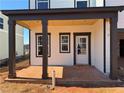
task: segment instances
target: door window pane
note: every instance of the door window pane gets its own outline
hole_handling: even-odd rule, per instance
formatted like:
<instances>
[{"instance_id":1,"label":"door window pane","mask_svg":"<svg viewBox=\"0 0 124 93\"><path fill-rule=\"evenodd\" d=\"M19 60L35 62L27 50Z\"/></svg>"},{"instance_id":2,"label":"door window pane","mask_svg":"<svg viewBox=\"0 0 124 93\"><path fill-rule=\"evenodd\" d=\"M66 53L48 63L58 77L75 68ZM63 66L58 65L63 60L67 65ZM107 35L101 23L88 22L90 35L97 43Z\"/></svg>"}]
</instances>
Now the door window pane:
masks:
<instances>
[{"instance_id":1,"label":"door window pane","mask_svg":"<svg viewBox=\"0 0 124 93\"><path fill-rule=\"evenodd\" d=\"M77 44L78 42L77 49L77 54L79 55L83 55L87 53L86 49L87 47L86 38L80 38L82 37L78 38Z\"/></svg>"},{"instance_id":2,"label":"door window pane","mask_svg":"<svg viewBox=\"0 0 124 93\"><path fill-rule=\"evenodd\" d=\"M80 38L80 43L86 43L86 38Z\"/></svg>"}]
</instances>

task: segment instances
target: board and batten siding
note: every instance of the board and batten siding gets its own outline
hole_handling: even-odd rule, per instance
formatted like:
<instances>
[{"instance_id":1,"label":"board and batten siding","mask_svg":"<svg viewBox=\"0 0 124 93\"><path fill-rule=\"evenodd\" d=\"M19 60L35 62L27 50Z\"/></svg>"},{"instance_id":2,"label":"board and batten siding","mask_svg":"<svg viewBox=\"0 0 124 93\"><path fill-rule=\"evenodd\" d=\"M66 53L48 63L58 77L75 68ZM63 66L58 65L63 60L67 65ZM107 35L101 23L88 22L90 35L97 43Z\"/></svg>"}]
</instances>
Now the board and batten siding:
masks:
<instances>
[{"instance_id":1,"label":"board and batten siding","mask_svg":"<svg viewBox=\"0 0 124 93\"><path fill-rule=\"evenodd\" d=\"M75 4L75 0L55 0L50 0L50 8L74 8ZM89 7L89 3L90 3L90 7L95 7L96 6L96 2L99 0L76 0L77 1L88 1L88 5ZM29 6L30 9L35 9L36 8L35 4L36 6L36 1L38 0L30 0L30 6L29 4L30 8ZM101 0L101 1L102 1L103 0ZM90 2L89 2L89 1L90 1Z\"/></svg>"},{"instance_id":2,"label":"board and batten siding","mask_svg":"<svg viewBox=\"0 0 124 93\"><path fill-rule=\"evenodd\" d=\"M124 6L124 0L106 0L106 6ZM120 12L118 12L118 28L124 28L124 11Z\"/></svg>"},{"instance_id":3,"label":"board and batten siding","mask_svg":"<svg viewBox=\"0 0 124 93\"><path fill-rule=\"evenodd\" d=\"M3 21L4 24L3 25L3 29L0 29L0 60L8 58L8 48L9 50L8 43L9 43L8 40L8 17L4 15L0 12L0 17L3 18L4 23ZM23 42L24 42L23 38L24 40L23 35L23 27L18 25L16 25L16 51L19 57L20 56L24 55L24 46L23 48L24 44Z\"/></svg>"},{"instance_id":4,"label":"board and batten siding","mask_svg":"<svg viewBox=\"0 0 124 93\"><path fill-rule=\"evenodd\" d=\"M103 35L104 34L103 27L103 19L99 19L95 24L91 25L86 25L64 26L48 26L48 32L51 33L51 55L52 56L48 57L48 64L51 65L66 65L70 66L74 65L74 38L73 33L80 32L91 32L91 65L95 66L98 69L103 72L104 72L104 49L103 45L104 40ZM41 28L38 27L40 26L38 26L31 29L31 65L42 65L42 57L36 57L36 39L35 34L38 33L42 33ZM65 33L70 33L70 53L60 53L59 50L59 33ZM107 64L110 64L110 57L108 56L106 60ZM111 65L106 66L108 74L110 71L110 66ZM110 45L107 45L106 43L106 48L109 49ZM109 39L110 38L107 34L106 36L108 40L105 41L108 41ZM105 51L110 51L107 54L110 55L110 52L111 51L107 50ZM108 26L108 28L108 33L110 30Z\"/></svg>"}]
</instances>

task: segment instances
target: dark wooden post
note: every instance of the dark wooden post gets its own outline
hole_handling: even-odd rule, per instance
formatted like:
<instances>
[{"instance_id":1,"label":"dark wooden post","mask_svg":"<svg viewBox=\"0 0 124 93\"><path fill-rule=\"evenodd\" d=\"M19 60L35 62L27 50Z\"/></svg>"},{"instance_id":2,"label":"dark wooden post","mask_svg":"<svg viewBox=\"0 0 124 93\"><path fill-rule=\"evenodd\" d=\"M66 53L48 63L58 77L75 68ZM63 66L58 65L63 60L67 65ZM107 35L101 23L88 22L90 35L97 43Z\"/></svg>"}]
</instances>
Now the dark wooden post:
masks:
<instances>
[{"instance_id":1,"label":"dark wooden post","mask_svg":"<svg viewBox=\"0 0 124 93\"><path fill-rule=\"evenodd\" d=\"M111 79L115 79L116 81L118 74L118 51L117 47L118 49L117 36L117 14L116 16L110 19L110 77Z\"/></svg>"},{"instance_id":2,"label":"dark wooden post","mask_svg":"<svg viewBox=\"0 0 124 93\"><path fill-rule=\"evenodd\" d=\"M42 72L42 77L43 79L47 79L48 77L48 72L47 74L48 68L48 21L44 16L42 19L42 26L43 40L43 65L42 70L43 74Z\"/></svg>"},{"instance_id":3,"label":"dark wooden post","mask_svg":"<svg viewBox=\"0 0 124 93\"><path fill-rule=\"evenodd\" d=\"M16 65L16 58L15 45L15 36L16 38L15 33L16 33L15 30L16 23L15 20L14 20L10 18L9 19L9 23L8 21L9 27L9 64L8 62L9 69L9 73L8 78L15 78L16 76L15 63Z\"/></svg>"}]
</instances>

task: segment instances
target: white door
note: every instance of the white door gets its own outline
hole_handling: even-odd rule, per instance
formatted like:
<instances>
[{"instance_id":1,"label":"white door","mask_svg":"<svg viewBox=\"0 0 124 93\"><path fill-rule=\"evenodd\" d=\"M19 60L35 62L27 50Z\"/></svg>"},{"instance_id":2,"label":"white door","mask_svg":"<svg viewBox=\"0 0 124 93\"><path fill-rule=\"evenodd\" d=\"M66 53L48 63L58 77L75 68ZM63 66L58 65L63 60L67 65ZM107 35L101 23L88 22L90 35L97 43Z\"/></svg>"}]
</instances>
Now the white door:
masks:
<instances>
[{"instance_id":1,"label":"white door","mask_svg":"<svg viewBox=\"0 0 124 93\"><path fill-rule=\"evenodd\" d=\"M88 64L89 64L88 51L89 51L88 48L88 36L76 36L76 44L75 42L76 46L76 64L78 65L80 65L85 64L83 65Z\"/></svg>"}]
</instances>

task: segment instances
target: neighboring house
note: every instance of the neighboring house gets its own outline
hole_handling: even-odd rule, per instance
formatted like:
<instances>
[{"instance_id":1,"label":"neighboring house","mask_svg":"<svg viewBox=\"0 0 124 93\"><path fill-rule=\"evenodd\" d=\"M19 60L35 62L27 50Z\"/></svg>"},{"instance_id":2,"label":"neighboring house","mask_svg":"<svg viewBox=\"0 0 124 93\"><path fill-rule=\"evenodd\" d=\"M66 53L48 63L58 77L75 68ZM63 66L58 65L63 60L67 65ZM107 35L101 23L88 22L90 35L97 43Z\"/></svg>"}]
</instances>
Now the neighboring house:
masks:
<instances>
[{"instance_id":1,"label":"neighboring house","mask_svg":"<svg viewBox=\"0 0 124 93\"><path fill-rule=\"evenodd\" d=\"M9 40L8 39L8 35L9 37L8 32L8 17L4 15L0 12L0 60L3 60L8 58L8 47L9 49L8 44ZM16 56L22 56L24 53L24 48L23 50L24 45L24 41L23 38L24 40L23 33L23 27L18 25L16 25Z\"/></svg>"},{"instance_id":2,"label":"neighboring house","mask_svg":"<svg viewBox=\"0 0 124 93\"><path fill-rule=\"evenodd\" d=\"M119 55L118 53L119 57L120 57L124 58L124 32L123 34L124 30L124 11L120 12L118 14L118 25L117 23L118 31L118 44L120 45L119 48ZM105 6L121 6L119 5L124 6L124 0L106 0L106 2Z\"/></svg>"},{"instance_id":3,"label":"neighboring house","mask_svg":"<svg viewBox=\"0 0 124 93\"><path fill-rule=\"evenodd\" d=\"M107 7L105 7L106 3L108 3L103 0L29 0L29 10L19 10L3 11L4 14L10 17L10 23L9 21L10 29L10 48L9 46L11 52L9 58L10 58L10 70L9 77L12 78L16 77L14 66L15 65L11 65L11 64L15 64L14 57L14 50L12 46L15 44L14 37L14 28L15 20L17 24L24 26L30 29L30 64L33 65L43 65L43 74L42 76L44 79L47 78L47 66L50 65L71 66L76 65L89 65L94 66L99 70L104 73L108 74L113 79L117 79L118 69L118 63L119 51L117 40L117 21L118 17L117 14L123 11L124 7L119 5L112 7L111 4ZM120 26L124 29L123 25Z\"/></svg>"},{"instance_id":4,"label":"neighboring house","mask_svg":"<svg viewBox=\"0 0 124 93\"><path fill-rule=\"evenodd\" d=\"M24 47L24 53L25 55L29 55L29 44L25 44Z\"/></svg>"}]
</instances>

